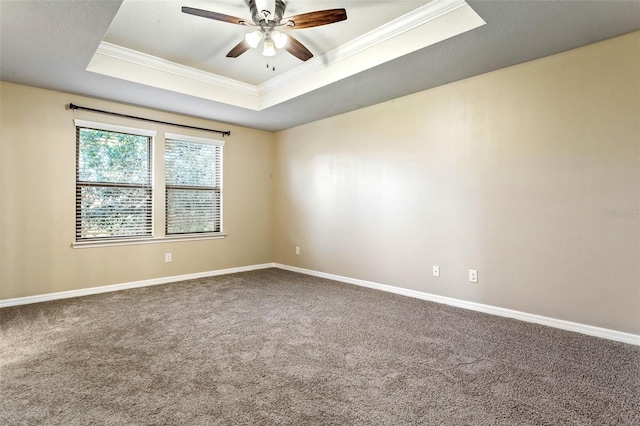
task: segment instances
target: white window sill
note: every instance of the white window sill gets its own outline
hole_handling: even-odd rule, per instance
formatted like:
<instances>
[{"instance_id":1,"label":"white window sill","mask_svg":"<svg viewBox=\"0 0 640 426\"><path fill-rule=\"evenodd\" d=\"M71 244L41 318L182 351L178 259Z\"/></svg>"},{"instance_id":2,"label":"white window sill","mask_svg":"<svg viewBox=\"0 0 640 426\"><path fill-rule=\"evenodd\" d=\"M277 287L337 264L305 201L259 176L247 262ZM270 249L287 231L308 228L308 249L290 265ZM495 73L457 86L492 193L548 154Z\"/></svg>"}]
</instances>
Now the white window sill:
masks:
<instances>
[{"instance_id":1,"label":"white window sill","mask_svg":"<svg viewBox=\"0 0 640 426\"><path fill-rule=\"evenodd\" d=\"M115 240L93 241L72 242L71 247L75 249L88 248L108 247L115 246L138 245L161 243L181 242L205 240L220 239L226 238L227 234L223 233L218 233L214 234L197 234L161 237L157 238L147 238L131 239Z\"/></svg>"}]
</instances>

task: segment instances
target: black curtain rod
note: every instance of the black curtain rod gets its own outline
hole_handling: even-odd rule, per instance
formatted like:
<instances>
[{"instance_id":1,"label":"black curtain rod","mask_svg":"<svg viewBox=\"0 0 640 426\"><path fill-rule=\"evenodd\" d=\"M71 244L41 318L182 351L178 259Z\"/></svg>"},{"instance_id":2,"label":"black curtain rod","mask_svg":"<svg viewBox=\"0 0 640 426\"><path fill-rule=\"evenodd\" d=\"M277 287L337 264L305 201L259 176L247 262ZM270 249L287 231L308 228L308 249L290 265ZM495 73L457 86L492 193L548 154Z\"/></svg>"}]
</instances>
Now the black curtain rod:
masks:
<instances>
[{"instance_id":1,"label":"black curtain rod","mask_svg":"<svg viewBox=\"0 0 640 426\"><path fill-rule=\"evenodd\" d=\"M218 133L223 136L230 136L231 132L192 126L168 122L146 118L129 115L118 113L102 110L79 106L72 103L70 103L68 108L75 111L79 110L83 110L105 114L126 118L139 120L156 123L192 129Z\"/></svg>"}]
</instances>

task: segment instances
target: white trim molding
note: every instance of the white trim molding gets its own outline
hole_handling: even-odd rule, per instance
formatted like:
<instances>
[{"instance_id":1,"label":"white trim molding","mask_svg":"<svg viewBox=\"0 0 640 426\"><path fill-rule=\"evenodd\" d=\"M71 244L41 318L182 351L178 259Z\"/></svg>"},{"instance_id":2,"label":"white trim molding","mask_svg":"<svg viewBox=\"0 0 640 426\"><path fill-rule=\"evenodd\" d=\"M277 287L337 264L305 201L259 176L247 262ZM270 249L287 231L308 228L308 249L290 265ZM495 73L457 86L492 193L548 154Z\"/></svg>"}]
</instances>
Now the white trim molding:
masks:
<instances>
[{"instance_id":1,"label":"white trim molding","mask_svg":"<svg viewBox=\"0 0 640 426\"><path fill-rule=\"evenodd\" d=\"M256 96L256 86L229 78L173 62L154 56L108 42L102 41L98 47L96 53L124 61L136 64L167 73L173 74L209 84L222 87L242 93Z\"/></svg>"},{"instance_id":2,"label":"white trim molding","mask_svg":"<svg viewBox=\"0 0 640 426\"><path fill-rule=\"evenodd\" d=\"M475 311L547 326L564 330L625 343L640 346L640 335L622 332L543 316L509 309L452 298L393 286L321 272L277 263L275 267L286 270L369 288L452 306Z\"/></svg>"},{"instance_id":3,"label":"white trim molding","mask_svg":"<svg viewBox=\"0 0 640 426\"><path fill-rule=\"evenodd\" d=\"M260 111L320 88L397 58L487 24L464 0L434 0L367 33L291 69L262 83L255 85L180 64L104 41L100 44L87 67L88 71L223 103L256 111Z\"/></svg>"},{"instance_id":4,"label":"white trim molding","mask_svg":"<svg viewBox=\"0 0 640 426\"><path fill-rule=\"evenodd\" d=\"M203 272L174 276L110 285L73 290L39 295L8 299L0 299L0 308L43 302L91 295L143 287L165 284L182 281L201 278L223 275L256 270L271 268L276 265L272 263L261 264L237 267Z\"/></svg>"},{"instance_id":5,"label":"white trim molding","mask_svg":"<svg viewBox=\"0 0 640 426\"><path fill-rule=\"evenodd\" d=\"M89 128L92 129L109 131L132 134L151 137L156 138L157 132L153 130L137 128L112 124L90 121L78 119L74 119L74 125L77 127Z\"/></svg>"},{"instance_id":6,"label":"white trim molding","mask_svg":"<svg viewBox=\"0 0 640 426\"><path fill-rule=\"evenodd\" d=\"M165 140L175 140L196 143L211 145L225 147L225 141L216 139L198 137L180 134L172 133L165 132Z\"/></svg>"},{"instance_id":7,"label":"white trim molding","mask_svg":"<svg viewBox=\"0 0 640 426\"><path fill-rule=\"evenodd\" d=\"M633 345L640 346L640 335L622 332L543 316L509 309L452 298L348 277L277 263L260 264L167 277L96 287L24 297L0 300L0 308L78 297L176 282L194 279L272 268L277 268L303 274L387 292L489 314L547 326L555 328Z\"/></svg>"},{"instance_id":8,"label":"white trim molding","mask_svg":"<svg viewBox=\"0 0 640 426\"><path fill-rule=\"evenodd\" d=\"M320 56L316 56L301 66L296 67L257 86L258 94L261 95L271 91L279 90L295 80L305 77L322 69L328 64L333 64L365 51L385 41L393 38L467 5L464 0L434 0L369 32L346 43Z\"/></svg>"}]
</instances>

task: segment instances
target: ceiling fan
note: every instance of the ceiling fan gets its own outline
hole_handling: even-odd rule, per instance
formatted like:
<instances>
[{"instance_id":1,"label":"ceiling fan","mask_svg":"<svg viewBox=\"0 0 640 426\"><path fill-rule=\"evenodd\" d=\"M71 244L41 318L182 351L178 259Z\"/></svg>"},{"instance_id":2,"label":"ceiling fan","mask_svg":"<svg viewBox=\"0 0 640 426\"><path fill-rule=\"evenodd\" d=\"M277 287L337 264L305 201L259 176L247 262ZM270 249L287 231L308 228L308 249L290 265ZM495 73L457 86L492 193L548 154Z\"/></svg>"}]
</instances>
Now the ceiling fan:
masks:
<instances>
[{"instance_id":1,"label":"ceiling fan","mask_svg":"<svg viewBox=\"0 0 640 426\"><path fill-rule=\"evenodd\" d=\"M244 39L227 53L227 57L236 58L251 48L256 48L263 41L263 55L269 57L276 55L276 49L283 49L304 62L314 56L302 43L292 36L279 31L280 29L289 30L301 29L325 25L346 20L347 16L345 9L329 9L295 15L287 18L283 18L286 6L284 0L247 0L251 14L251 21L241 18L211 11L182 6L182 12L193 15L233 24L249 26L257 29L246 34Z\"/></svg>"}]
</instances>

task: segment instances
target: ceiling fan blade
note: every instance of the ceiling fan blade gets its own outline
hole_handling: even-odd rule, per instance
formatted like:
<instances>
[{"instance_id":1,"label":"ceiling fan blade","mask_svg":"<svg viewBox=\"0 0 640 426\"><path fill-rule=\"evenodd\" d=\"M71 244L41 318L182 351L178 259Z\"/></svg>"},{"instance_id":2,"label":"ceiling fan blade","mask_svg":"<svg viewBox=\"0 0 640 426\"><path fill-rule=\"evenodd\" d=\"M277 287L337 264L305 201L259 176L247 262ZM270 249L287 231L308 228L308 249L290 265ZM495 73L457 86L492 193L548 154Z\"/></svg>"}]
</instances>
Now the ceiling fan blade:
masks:
<instances>
[{"instance_id":1,"label":"ceiling fan blade","mask_svg":"<svg viewBox=\"0 0 640 426\"><path fill-rule=\"evenodd\" d=\"M239 43L227 53L226 57L235 58L246 52L246 51L250 49L250 46L244 39Z\"/></svg>"},{"instance_id":2,"label":"ceiling fan blade","mask_svg":"<svg viewBox=\"0 0 640 426\"><path fill-rule=\"evenodd\" d=\"M306 13L293 16L286 18L280 21L286 23L287 21L295 23L293 26L289 24L285 28L290 30L293 29L301 29L325 25L346 20L347 16L345 9L327 9L329 10L324 10Z\"/></svg>"},{"instance_id":3,"label":"ceiling fan blade","mask_svg":"<svg viewBox=\"0 0 640 426\"><path fill-rule=\"evenodd\" d=\"M219 21L224 22L241 25L245 25L248 24L247 20L240 18L215 12L195 8L187 7L183 6L181 10L184 13L211 19Z\"/></svg>"},{"instance_id":4,"label":"ceiling fan blade","mask_svg":"<svg viewBox=\"0 0 640 426\"><path fill-rule=\"evenodd\" d=\"M300 41L289 35L288 36L288 42L286 46L285 45L285 50L302 61L306 61L314 56Z\"/></svg>"}]
</instances>

